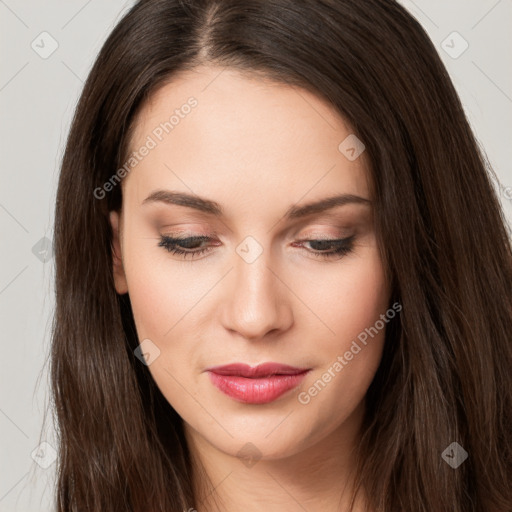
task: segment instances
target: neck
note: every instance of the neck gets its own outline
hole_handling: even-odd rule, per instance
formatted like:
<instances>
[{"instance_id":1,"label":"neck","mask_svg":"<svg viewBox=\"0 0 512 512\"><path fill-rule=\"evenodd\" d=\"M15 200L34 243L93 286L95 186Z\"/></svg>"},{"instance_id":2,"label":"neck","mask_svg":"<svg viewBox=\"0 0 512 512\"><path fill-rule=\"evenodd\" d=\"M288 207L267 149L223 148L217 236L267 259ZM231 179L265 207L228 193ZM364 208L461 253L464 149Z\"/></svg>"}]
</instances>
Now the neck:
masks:
<instances>
[{"instance_id":1,"label":"neck","mask_svg":"<svg viewBox=\"0 0 512 512\"><path fill-rule=\"evenodd\" d=\"M349 512L354 484L354 473L356 462L356 451L364 410L364 401L344 423L332 432L326 432L323 438L315 443L308 443L307 437L303 439L301 446L285 457L268 459L263 453L254 458L232 455L218 449L185 423L185 432L193 462L194 486L197 512L233 512L237 511L254 512L263 510L267 512L296 511ZM363 496L358 492L352 512L363 511ZM245 451L250 454L250 447Z\"/></svg>"}]
</instances>

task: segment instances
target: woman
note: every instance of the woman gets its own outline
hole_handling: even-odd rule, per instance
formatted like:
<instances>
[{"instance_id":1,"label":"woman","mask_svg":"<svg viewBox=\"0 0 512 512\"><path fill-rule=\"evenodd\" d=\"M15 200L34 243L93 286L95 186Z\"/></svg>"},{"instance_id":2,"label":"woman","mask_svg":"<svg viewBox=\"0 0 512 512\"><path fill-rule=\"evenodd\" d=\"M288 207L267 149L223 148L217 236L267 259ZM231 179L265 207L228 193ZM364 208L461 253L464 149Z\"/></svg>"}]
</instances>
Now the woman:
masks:
<instances>
[{"instance_id":1,"label":"woman","mask_svg":"<svg viewBox=\"0 0 512 512\"><path fill-rule=\"evenodd\" d=\"M512 510L512 398L510 329L512 325L512 257L504 217L487 171L492 171L479 149L451 81L426 33L402 6L390 0L249 0L139 0L112 31L91 71L77 108L63 159L55 213L56 303L52 351L52 380L60 440L57 510L199 511L274 510L490 512Z\"/></svg>"}]
</instances>

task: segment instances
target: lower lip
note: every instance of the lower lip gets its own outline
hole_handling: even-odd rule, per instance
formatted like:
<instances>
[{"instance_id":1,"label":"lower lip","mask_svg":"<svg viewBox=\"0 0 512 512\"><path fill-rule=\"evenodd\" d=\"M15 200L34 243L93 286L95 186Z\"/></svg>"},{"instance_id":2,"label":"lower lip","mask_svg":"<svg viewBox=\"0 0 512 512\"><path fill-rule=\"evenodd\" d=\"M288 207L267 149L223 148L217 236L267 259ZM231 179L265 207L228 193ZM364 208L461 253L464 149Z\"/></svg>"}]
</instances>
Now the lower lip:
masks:
<instances>
[{"instance_id":1,"label":"lower lip","mask_svg":"<svg viewBox=\"0 0 512 512\"><path fill-rule=\"evenodd\" d=\"M270 377L254 378L248 378L239 376L221 375L208 371L209 375L212 382L217 388L228 396L240 402L252 404L265 404L273 401L288 391L298 386L309 370L299 374L287 375L275 375Z\"/></svg>"}]
</instances>

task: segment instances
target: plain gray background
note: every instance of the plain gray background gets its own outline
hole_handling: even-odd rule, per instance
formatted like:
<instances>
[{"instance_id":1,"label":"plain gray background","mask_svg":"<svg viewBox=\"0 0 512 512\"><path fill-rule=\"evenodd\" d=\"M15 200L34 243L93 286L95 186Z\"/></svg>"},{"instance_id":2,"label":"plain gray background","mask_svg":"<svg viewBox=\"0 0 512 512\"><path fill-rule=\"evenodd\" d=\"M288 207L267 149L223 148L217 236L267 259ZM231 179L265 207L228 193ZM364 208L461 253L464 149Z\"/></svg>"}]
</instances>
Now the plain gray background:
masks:
<instances>
[{"instance_id":1,"label":"plain gray background","mask_svg":"<svg viewBox=\"0 0 512 512\"><path fill-rule=\"evenodd\" d=\"M0 301L2 342L0 404L0 512L52 511L52 487L55 478L54 447L55 433L50 419L48 431L42 432L43 418L49 403L47 360L53 303L53 260L51 244L53 229L53 213L59 166L73 111L87 73L109 32L134 1L69 0L65 1L0 0L0 46L2 59L0 68L1 156L0 222L2 245L0 271ZM512 218L512 203L511 140L512 112L511 44L512 0L402 0L403 5L419 20L435 44L450 74L462 100L469 120L501 183L496 185L509 223Z\"/></svg>"}]
</instances>

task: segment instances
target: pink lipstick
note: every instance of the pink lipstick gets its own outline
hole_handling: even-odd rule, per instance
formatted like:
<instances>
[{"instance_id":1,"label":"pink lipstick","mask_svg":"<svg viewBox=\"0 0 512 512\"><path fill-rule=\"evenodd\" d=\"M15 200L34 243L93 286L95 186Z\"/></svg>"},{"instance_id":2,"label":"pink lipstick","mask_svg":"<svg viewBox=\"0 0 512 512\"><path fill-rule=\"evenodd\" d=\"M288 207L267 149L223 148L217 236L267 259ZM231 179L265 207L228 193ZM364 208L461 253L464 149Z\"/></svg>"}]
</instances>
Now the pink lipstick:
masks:
<instances>
[{"instance_id":1,"label":"pink lipstick","mask_svg":"<svg viewBox=\"0 0 512 512\"><path fill-rule=\"evenodd\" d=\"M306 368L299 368L276 363L264 363L254 367L240 363L226 365L207 368L211 382L221 391L230 397L240 402L251 404L262 404L272 402L288 391L298 386L310 369Z\"/></svg>"}]
</instances>

